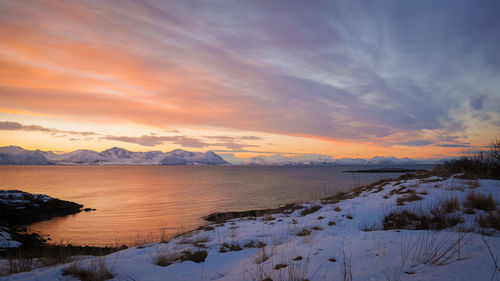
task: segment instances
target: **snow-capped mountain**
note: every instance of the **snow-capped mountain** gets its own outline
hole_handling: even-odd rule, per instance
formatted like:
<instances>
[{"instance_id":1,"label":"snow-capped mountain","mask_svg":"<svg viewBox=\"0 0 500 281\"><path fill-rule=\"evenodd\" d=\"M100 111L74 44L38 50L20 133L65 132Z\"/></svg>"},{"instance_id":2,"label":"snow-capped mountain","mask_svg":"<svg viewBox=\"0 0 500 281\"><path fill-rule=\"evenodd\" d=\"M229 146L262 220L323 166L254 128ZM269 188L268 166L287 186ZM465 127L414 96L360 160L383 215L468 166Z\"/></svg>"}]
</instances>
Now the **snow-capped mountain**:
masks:
<instances>
[{"instance_id":1,"label":"snow-capped mountain","mask_svg":"<svg viewBox=\"0 0 500 281\"><path fill-rule=\"evenodd\" d=\"M4 147L0 147L0 165L48 165L53 164L45 158L40 151L31 151L25 150L20 147L14 146L8 146Z\"/></svg>"},{"instance_id":2,"label":"snow-capped mountain","mask_svg":"<svg viewBox=\"0 0 500 281\"><path fill-rule=\"evenodd\" d=\"M72 152L60 155L58 154L59 160L53 160L59 164L99 164L107 161L105 156L95 151L91 150L77 150Z\"/></svg>"},{"instance_id":3,"label":"snow-capped mountain","mask_svg":"<svg viewBox=\"0 0 500 281\"><path fill-rule=\"evenodd\" d=\"M108 149L101 152L100 154L104 156L108 159L122 160L131 159L135 157L135 153L125 149L117 147L113 147L113 148Z\"/></svg>"},{"instance_id":4,"label":"snow-capped mountain","mask_svg":"<svg viewBox=\"0 0 500 281\"><path fill-rule=\"evenodd\" d=\"M0 165L49 165L53 164L60 165L218 165L231 164L219 155L211 151L203 152L194 152L178 149L165 153L160 151L138 152L130 151L119 147L115 147L99 152L91 150L78 150L67 153L56 153L49 151L31 151L15 146L7 146L5 147L0 147ZM236 158L233 154L225 155L225 157L235 164L252 165L383 165L406 164L437 164L444 161L430 159L422 160L415 160L407 158L385 157L377 156L370 159L348 158L335 159L330 156L317 154L312 154L296 156L288 156L277 154L266 156L259 156L246 159Z\"/></svg>"},{"instance_id":5,"label":"snow-capped mountain","mask_svg":"<svg viewBox=\"0 0 500 281\"><path fill-rule=\"evenodd\" d=\"M212 151L204 152L191 152L179 149L170 152L164 153L160 151L138 152L134 152L121 148L115 147L99 152L91 150L77 150L72 152L59 154L49 151L31 151L15 146L10 146L6 147L0 147L0 165L10 165L14 164L25 165L48 165L52 164L67 165L211 165L230 164Z\"/></svg>"},{"instance_id":6,"label":"snow-capped mountain","mask_svg":"<svg viewBox=\"0 0 500 281\"><path fill-rule=\"evenodd\" d=\"M214 165L229 164L229 163L212 151L208 151L204 153L198 152L191 152L180 149L177 149L170 152L166 153L164 158L160 162L161 165Z\"/></svg>"},{"instance_id":7,"label":"snow-capped mountain","mask_svg":"<svg viewBox=\"0 0 500 281\"><path fill-rule=\"evenodd\" d=\"M277 154L276 155L264 156L258 156L249 158L244 161L243 164L250 165L384 165L407 164L433 164L437 162L433 160L419 161L407 158L385 157L377 156L367 160L358 158L345 158L335 159L330 156L315 154L296 156L285 156Z\"/></svg>"}]
</instances>

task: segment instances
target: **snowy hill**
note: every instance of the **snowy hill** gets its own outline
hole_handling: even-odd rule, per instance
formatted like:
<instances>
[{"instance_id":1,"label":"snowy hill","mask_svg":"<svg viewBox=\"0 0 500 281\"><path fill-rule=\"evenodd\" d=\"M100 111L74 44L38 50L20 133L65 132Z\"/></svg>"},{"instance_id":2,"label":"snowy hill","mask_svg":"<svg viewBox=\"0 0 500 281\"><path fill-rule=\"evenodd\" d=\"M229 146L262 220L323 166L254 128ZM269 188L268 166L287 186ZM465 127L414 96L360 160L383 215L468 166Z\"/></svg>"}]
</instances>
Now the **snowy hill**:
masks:
<instances>
[{"instance_id":1,"label":"snowy hill","mask_svg":"<svg viewBox=\"0 0 500 281\"><path fill-rule=\"evenodd\" d=\"M48 165L53 164L44 157L40 151L31 151L25 150L20 147L14 146L8 146L4 147L0 147L0 165Z\"/></svg>"},{"instance_id":2,"label":"snowy hill","mask_svg":"<svg viewBox=\"0 0 500 281\"><path fill-rule=\"evenodd\" d=\"M213 165L230 164L215 153L211 151L205 153L197 152L191 152L180 149L177 149L170 152L166 153L164 158L160 162L161 165Z\"/></svg>"},{"instance_id":3,"label":"snowy hill","mask_svg":"<svg viewBox=\"0 0 500 281\"><path fill-rule=\"evenodd\" d=\"M79 150L67 153L60 154L49 151L28 151L16 146L9 146L5 147L0 147L0 165L8 165L12 164L25 165L47 165L51 164L70 165L214 165L231 164L219 155L211 151L204 152L194 152L178 149L165 153L160 151L138 152L130 151L119 147L115 147L99 152L91 150ZM441 163L445 160L415 160L407 158L385 157L377 156L367 160L358 158L345 158L335 159L328 155L312 154L293 156L287 156L279 154L252 157L247 159L234 157L234 154L226 154L225 157L234 164L253 165L384 165L407 164L436 164Z\"/></svg>"},{"instance_id":4,"label":"snowy hill","mask_svg":"<svg viewBox=\"0 0 500 281\"><path fill-rule=\"evenodd\" d=\"M213 165L230 164L213 151L201 152L191 152L179 149L164 153L160 151L138 152L133 152L119 147L115 147L99 152L91 150L77 150L72 152L59 154L49 151L30 151L14 146L9 146L5 147L0 147L0 165L8 165L12 164L25 165L47 165L51 164L68 165Z\"/></svg>"},{"instance_id":5,"label":"snowy hill","mask_svg":"<svg viewBox=\"0 0 500 281\"><path fill-rule=\"evenodd\" d=\"M105 156L107 159L111 159L122 160L130 159L134 158L135 155L134 152L121 148L115 147L108 149L101 152L101 155Z\"/></svg>"},{"instance_id":6,"label":"snowy hill","mask_svg":"<svg viewBox=\"0 0 500 281\"><path fill-rule=\"evenodd\" d=\"M99 164L106 161L107 160L105 156L97 152L90 150L77 150L72 152L61 155L58 155L62 158L56 162L59 164Z\"/></svg>"},{"instance_id":7,"label":"snowy hill","mask_svg":"<svg viewBox=\"0 0 500 281\"><path fill-rule=\"evenodd\" d=\"M349 158L334 159L329 156L313 154L308 155L294 156L287 157L279 154L268 156L258 156L245 159L244 164L251 165L385 165L408 164L433 164L436 162L431 160L419 161L407 158L385 157L377 156L367 160L356 158L357 159Z\"/></svg>"}]
</instances>

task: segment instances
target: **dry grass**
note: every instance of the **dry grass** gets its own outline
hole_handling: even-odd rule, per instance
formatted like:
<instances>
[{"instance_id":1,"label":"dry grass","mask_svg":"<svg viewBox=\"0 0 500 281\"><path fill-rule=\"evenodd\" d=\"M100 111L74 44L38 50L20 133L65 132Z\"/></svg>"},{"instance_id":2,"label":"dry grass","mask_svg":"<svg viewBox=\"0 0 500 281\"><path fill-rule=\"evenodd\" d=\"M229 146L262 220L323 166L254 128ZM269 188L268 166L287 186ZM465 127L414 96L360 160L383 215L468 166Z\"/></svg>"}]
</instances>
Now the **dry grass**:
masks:
<instances>
[{"instance_id":1,"label":"dry grass","mask_svg":"<svg viewBox=\"0 0 500 281\"><path fill-rule=\"evenodd\" d=\"M194 252L189 251L185 251L183 255L180 257L180 261L182 262L187 261L192 261L196 263L200 263L205 261L205 260L208 255L207 251L203 250L199 250Z\"/></svg>"},{"instance_id":2,"label":"dry grass","mask_svg":"<svg viewBox=\"0 0 500 281\"><path fill-rule=\"evenodd\" d=\"M155 256L153 259L153 263L159 266L165 267L170 265L180 258L180 253L176 251L171 250L165 247L161 248L155 248Z\"/></svg>"},{"instance_id":3,"label":"dry grass","mask_svg":"<svg viewBox=\"0 0 500 281\"><path fill-rule=\"evenodd\" d=\"M309 214L315 213L316 212L322 208L322 206L318 205L313 205L313 206L306 208L301 211L301 215L304 216L305 216Z\"/></svg>"},{"instance_id":4,"label":"dry grass","mask_svg":"<svg viewBox=\"0 0 500 281\"><path fill-rule=\"evenodd\" d=\"M198 250L193 252L191 251L185 251L181 253L177 251L170 250L166 248L161 249L157 248L156 251L156 255L153 259L153 263L159 266L164 266L162 267L168 266L172 264L177 261L183 262L186 261L192 261L196 263L204 262L208 254L206 250Z\"/></svg>"},{"instance_id":5,"label":"dry grass","mask_svg":"<svg viewBox=\"0 0 500 281\"><path fill-rule=\"evenodd\" d=\"M67 267L63 269L62 274L64 276L70 275L82 281L101 281L111 279L115 276L111 271L106 264L105 258L99 257L100 258L95 258L85 267L80 264L76 262Z\"/></svg>"},{"instance_id":6,"label":"dry grass","mask_svg":"<svg viewBox=\"0 0 500 281\"><path fill-rule=\"evenodd\" d=\"M21 272L25 272L33 270L35 268L36 262L33 258L23 257L20 257L16 258L11 258L7 259L8 263L7 272L9 274L13 274Z\"/></svg>"},{"instance_id":7,"label":"dry grass","mask_svg":"<svg viewBox=\"0 0 500 281\"><path fill-rule=\"evenodd\" d=\"M457 197L451 197L446 199L441 202L441 207L442 211L446 213L451 213L460 210L460 203Z\"/></svg>"},{"instance_id":8,"label":"dry grass","mask_svg":"<svg viewBox=\"0 0 500 281\"><path fill-rule=\"evenodd\" d=\"M494 212L492 211L488 213L488 215L479 217L479 225L484 228L493 228L497 230L500 230L500 211Z\"/></svg>"},{"instance_id":9,"label":"dry grass","mask_svg":"<svg viewBox=\"0 0 500 281\"><path fill-rule=\"evenodd\" d=\"M180 244L187 244L198 245L210 241L208 235L197 235L199 236L191 237L187 237L182 239L177 243Z\"/></svg>"},{"instance_id":10,"label":"dry grass","mask_svg":"<svg viewBox=\"0 0 500 281\"><path fill-rule=\"evenodd\" d=\"M260 251L258 253L255 259L256 263L256 264L260 264L268 260L269 258L269 256L267 255L265 247L262 247Z\"/></svg>"},{"instance_id":11,"label":"dry grass","mask_svg":"<svg viewBox=\"0 0 500 281\"><path fill-rule=\"evenodd\" d=\"M271 215L267 215L263 217L262 220L263 221L271 221L276 219Z\"/></svg>"},{"instance_id":12,"label":"dry grass","mask_svg":"<svg viewBox=\"0 0 500 281\"><path fill-rule=\"evenodd\" d=\"M433 207L429 215L421 211L418 214L409 210L403 210L392 212L384 218L383 225L383 230L396 229L426 230L439 230L457 225L459 223L463 222L463 218L460 214L452 215L447 215L441 211L440 205Z\"/></svg>"},{"instance_id":13,"label":"dry grass","mask_svg":"<svg viewBox=\"0 0 500 281\"><path fill-rule=\"evenodd\" d=\"M478 192L472 191L471 191L467 194L466 201L463 206L470 208L477 209L489 212L490 211L496 210L496 204L491 194L488 196L482 194Z\"/></svg>"},{"instance_id":14,"label":"dry grass","mask_svg":"<svg viewBox=\"0 0 500 281\"><path fill-rule=\"evenodd\" d=\"M408 194L401 196L397 198L397 204L400 206L404 206L404 203L407 202L411 202L424 199L423 198L423 197L417 195L414 190L411 190Z\"/></svg>"},{"instance_id":15,"label":"dry grass","mask_svg":"<svg viewBox=\"0 0 500 281\"><path fill-rule=\"evenodd\" d=\"M225 253L223 252L234 251L241 251L243 248L237 243L227 244L229 243L224 243L219 251L220 252Z\"/></svg>"},{"instance_id":16,"label":"dry grass","mask_svg":"<svg viewBox=\"0 0 500 281\"><path fill-rule=\"evenodd\" d=\"M407 238L401 231L401 259L403 268L409 259L413 259L412 260L422 264L427 264L437 266L446 264L453 259L461 260L461 259L465 258L464 252L464 248L472 241L473 235L472 233L461 233L424 231L414 238Z\"/></svg>"},{"instance_id":17,"label":"dry grass","mask_svg":"<svg viewBox=\"0 0 500 281\"><path fill-rule=\"evenodd\" d=\"M312 232L313 231L304 227L301 231L296 234L298 236L307 236L311 234Z\"/></svg>"}]
</instances>

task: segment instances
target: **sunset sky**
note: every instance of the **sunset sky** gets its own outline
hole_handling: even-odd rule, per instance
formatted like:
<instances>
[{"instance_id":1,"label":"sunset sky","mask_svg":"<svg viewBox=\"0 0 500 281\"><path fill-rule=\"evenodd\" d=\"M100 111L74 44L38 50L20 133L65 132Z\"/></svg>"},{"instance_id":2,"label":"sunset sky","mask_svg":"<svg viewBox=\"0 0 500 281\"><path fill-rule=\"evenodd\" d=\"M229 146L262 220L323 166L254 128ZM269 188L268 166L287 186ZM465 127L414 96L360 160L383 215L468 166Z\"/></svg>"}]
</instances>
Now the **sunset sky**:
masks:
<instances>
[{"instance_id":1,"label":"sunset sky","mask_svg":"<svg viewBox=\"0 0 500 281\"><path fill-rule=\"evenodd\" d=\"M367 158L382 156L421 158L441 158L481 149L500 134L500 1L490 1L183 1L0 1L0 146L17 145L27 149L68 151L85 148L99 151L115 146L137 151L184 149L192 151L213 151L242 158L279 153L287 155L320 154L334 157Z\"/></svg>"}]
</instances>

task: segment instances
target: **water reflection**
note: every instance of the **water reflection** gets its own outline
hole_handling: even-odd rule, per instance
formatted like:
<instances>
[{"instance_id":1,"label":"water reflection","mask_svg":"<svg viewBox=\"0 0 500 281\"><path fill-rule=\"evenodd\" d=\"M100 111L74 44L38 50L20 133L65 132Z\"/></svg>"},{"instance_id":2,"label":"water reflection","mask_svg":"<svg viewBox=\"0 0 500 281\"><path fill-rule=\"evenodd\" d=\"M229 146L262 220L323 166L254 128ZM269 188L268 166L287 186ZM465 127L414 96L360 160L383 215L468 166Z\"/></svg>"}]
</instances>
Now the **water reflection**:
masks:
<instances>
[{"instance_id":1,"label":"water reflection","mask_svg":"<svg viewBox=\"0 0 500 281\"><path fill-rule=\"evenodd\" d=\"M71 166L17 167L0 167L0 184L3 189L17 189L33 193L42 193L65 200L73 201L98 210L40 222L30 226L29 230L50 235L55 243L62 242L83 245L103 245L134 244L138 240L158 237L164 232L170 235L190 229L205 223L200 217L216 211L243 210L275 207L289 203L320 198L350 189L359 184L366 184L388 176L395 177L399 174L342 174L342 170L358 168L340 166L304 167L194 166L186 167L145 166L133 167Z\"/></svg>"}]
</instances>

